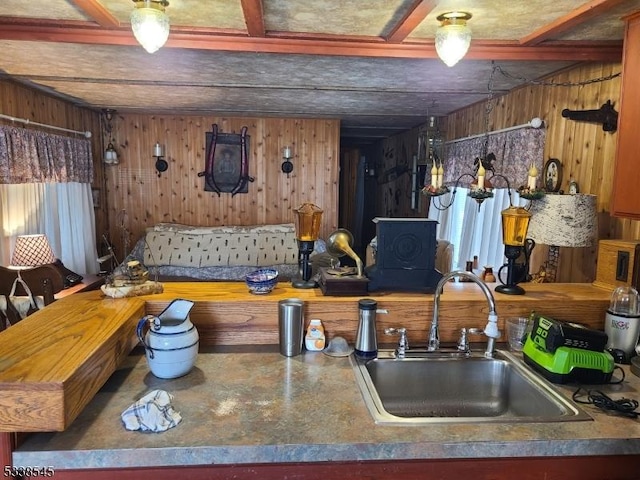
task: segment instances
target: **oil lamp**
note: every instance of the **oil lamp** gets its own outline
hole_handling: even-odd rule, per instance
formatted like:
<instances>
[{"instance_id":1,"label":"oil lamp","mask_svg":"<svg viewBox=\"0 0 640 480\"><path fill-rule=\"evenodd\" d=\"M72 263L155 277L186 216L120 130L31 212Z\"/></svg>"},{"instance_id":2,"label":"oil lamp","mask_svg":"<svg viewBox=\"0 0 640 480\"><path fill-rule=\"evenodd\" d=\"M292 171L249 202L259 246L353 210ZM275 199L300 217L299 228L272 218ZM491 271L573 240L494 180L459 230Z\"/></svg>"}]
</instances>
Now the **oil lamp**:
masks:
<instances>
[{"instance_id":1,"label":"oil lamp","mask_svg":"<svg viewBox=\"0 0 640 480\"><path fill-rule=\"evenodd\" d=\"M528 227L531 215L529 211L522 207L511 206L501 212L503 241L505 248L505 255L507 259L507 284L496 286L495 291L500 293L514 295L521 295L525 293L524 289L518 285L514 279L515 269L515 261L520 255L525 244Z\"/></svg>"},{"instance_id":2,"label":"oil lamp","mask_svg":"<svg viewBox=\"0 0 640 480\"><path fill-rule=\"evenodd\" d=\"M294 210L296 213L296 235L299 251L299 274L291 280L293 288L313 288L317 286L316 282L311 280L312 270L309 260L310 255L314 249L315 242L318 238L323 210L311 203L305 203Z\"/></svg>"}]
</instances>

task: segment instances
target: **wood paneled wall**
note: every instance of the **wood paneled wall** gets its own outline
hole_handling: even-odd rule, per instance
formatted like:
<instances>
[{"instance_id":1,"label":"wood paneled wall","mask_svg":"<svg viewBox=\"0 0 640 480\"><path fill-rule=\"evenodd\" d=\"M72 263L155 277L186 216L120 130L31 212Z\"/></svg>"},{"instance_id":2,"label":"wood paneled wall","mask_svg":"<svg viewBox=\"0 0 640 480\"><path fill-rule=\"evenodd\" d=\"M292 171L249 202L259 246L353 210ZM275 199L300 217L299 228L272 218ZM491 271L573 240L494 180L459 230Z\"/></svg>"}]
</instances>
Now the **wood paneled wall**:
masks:
<instances>
[{"instance_id":1,"label":"wood paneled wall","mask_svg":"<svg viewBox=\"0 0 640 480\"><path fill-rule=\"evenodd\" d=\"M422 196L419 200L422 204L420 209L411 210L412 174L413 156L418 154L418 136L420 132L420 128L415 128L383 140L377 143L373 153L372 160L376 166L377 174L376 215L381 216L398 218L402 217L409 218L426 216L426 197Z\"/></svg>"},{"instance_id":2,"label":"wood paneled wall","mask_svg":"<svg viewBox=\"0 0 640 480\"><path fill-rule=\"evenodd\" d=\"M104 169L110 236L120 257L128 241L127 251L143 234L145 229L162 221L201 226L271 224L295 221L293 210L304 202L312 202L324 210L321 233L323 239L336 228L338 220L339 120L216 117L212 116L162 116L116 113L113 122L113 136L120 160L118 165ZM256 180L248 186L248 193L234 195L204 191L204 178L196 175L205 169L205 136L215 122L220 133L238 133L246 125L250 136L249 172ZM156 174L153 147L157 140L163 145L169 169L160 175ZM292 147L294 171L288 176L281 171L282 149L288 145Z\"/></svg>"}]
</instances>

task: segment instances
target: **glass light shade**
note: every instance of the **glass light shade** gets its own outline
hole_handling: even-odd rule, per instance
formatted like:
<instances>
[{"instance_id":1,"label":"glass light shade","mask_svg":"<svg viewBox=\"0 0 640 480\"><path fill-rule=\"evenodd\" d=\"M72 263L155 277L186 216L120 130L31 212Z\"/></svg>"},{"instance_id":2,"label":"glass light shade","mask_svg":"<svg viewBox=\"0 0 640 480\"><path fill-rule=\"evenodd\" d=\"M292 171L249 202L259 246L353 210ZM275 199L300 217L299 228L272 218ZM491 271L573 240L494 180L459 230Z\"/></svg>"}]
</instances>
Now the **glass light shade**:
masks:
<instances>
[{"instance_id":1,"label":"glass light shade","mask_svg":"<svg viewBox=\"0 0 640 480\"><path fill-rule=\"evenodd\" d=\"M148 0L135 1L136 7L131 14L130 18L132 30L136 39L148 53L153 53L160 49L167 41L170 29L170 23L169 18L164 9L168 2Z\"/></svg>"},{"instance_id":2,"label":"glass light shade","mask_svg":"<svg viewBox=\"0 0 640 480\"><path fill-rule=\"evenodd\" d=\"M447 66L451 67L464 57L469 48L471 40L471 29L467 26L464 18L446 17L442 19L442 25L437 29L435 37L435 46L439 57Z\"/></svg>"},{"instance_id":3,"label":"glass light shade","mask_svg":"<svg viewBox=\"0 0 640 480\"><path fill-rule=\"evenodd\" d=\"M297 239L303 241L314 241L318 239L320 228L320 224L322 216L323 210L311 203L305 203L293 211L296 211L296 231Z\"/></svg>"},{"instance_id":4,"label":"glass light shade","mask_svg":"<svg viewBox=\"0 0 640 480\"><path fill-rule=\"evenodd\" d=\"M118 156L116 151L112 143L110 142L107 147L104 154L103 162L107 165L115 165L119 163Z\"/></svg>"},{"instance_id":5,"label":"glass light shade","mask_svg":"<svg viewBox=\"0 0 640 480\"><path fill-rule=\"evenodd\" d=\"M45 234L34 234L32 235L21 235L17 237L15 246L12 257L11 263L13 266L32 267L48 264L55 262L55 257Z\"/></svg>"},{"instance_id":6,"label":"glass light shade","mask_svg":"<svg viewBox=\"0 0 640 480\"><path fill-rule=\"evenodd\" d=\"M501 212L502 220L503 243L507 246L523 246L525 242L529 223L531 215L525 208L511 206Z\"/></svg>"}]
</instances>

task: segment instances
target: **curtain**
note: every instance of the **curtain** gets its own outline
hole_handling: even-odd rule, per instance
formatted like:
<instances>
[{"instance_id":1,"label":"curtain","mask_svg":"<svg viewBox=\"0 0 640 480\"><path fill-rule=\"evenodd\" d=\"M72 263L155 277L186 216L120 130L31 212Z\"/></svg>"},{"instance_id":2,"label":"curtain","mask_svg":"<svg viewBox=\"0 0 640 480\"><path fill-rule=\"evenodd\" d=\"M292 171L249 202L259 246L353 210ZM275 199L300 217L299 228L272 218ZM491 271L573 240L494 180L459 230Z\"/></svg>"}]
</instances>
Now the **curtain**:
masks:
<instances>
[{"instance_id":1,"label":"curtain","mask_svg":"<svg viewBox=\"0 0 640 480\"><path fill-rule=\"evenodd\" d=\"M0 185L0 222L3 233L0 247L1 261L2 265L9 265L11 253L17 236L22 234L43 233L47 236L55 256L61 260L66 267L76 272L94 274L98 272L97 255L95 236L95 219L90 183L32 183L16 185Z\"/></svg>"},{"instance_id":2,"label":"curtain","mask_svg":"<svg viewBox=\"0 0 640 480\"><path fill-rule=\"evenodd\" d=\"M543 153L546 133L545 129L522 128L515 130L493 134L489 134L487 153L493 153L497 159L493 162L494 171L508 178L513 189L526 184L528 171L532 164L536 166L540 175L543 169ZM455 141L446 145L444 165L444 183L448 185L454 185L457 179L465 173L474 173L474 160L482 155L485 140L485 136L465 140ZM461 184L468 183L470 177L461 179ZM491 178L491 173L487 171L487 178ZM502 185L499 179L495 185ZM538 185L542 186L540 180Z\"/></svg>"},{"instance_id":3,"label":"curtain","mask_svg":"<svg viewBox=\"0 0 640 480\"><path fill-rule=\"evenodd\" d=\"M467 262L478 256L479 267L492 266L496 275L498 270L505 262L502 234L501 211L510 205L509 194L504 181L497 178L494 182L493 198L485 199L480 206L474 199L468 196L469 188L458 187L453 204L447 209L439 210L434 206L450 204L452 193L433 199L428 218L438 220L437 238L450 241L454 246L453 268L464 270ZM487 152L495 155L496 159L493 163L495 173L505 176L508 180L512 189L511 198L512 205L525 205L526 201L520 199L516 191L519 186L526 184L528 170L533 163L539 171L538 186L542 187L545 129L524 128L490 135ZM447 144L444 162L445 173L444 182L452 188L460 176L466 173L474 174L474 159L481 156L485 138L479 137ZM472 177L463 177L459 185L468 185ZM487 172L487 178L491 179L492 173Z\"/></svg>"},{"instance_id":4,"label":"curtain","mask_svg":"<svg viewBox=\"0 0 640 480\"><path fill-rule=\"evenodd\" d=\"M91 189L93 177L93 161L90 141L85 138L75 138L8 126L0 126L0 223L2 230L0 241L0 262L8 266L17 235L43 233L47 236L55 255L70 269L79 273L98 273L95 233L95 219Z\"/></svg>"},{"instance_id":5,"label":"curtain","mask_svg":"<svg viewBox=\"0 0 640 480\"><path fill-rule=\"evenodd\" d=\"M76 138L52 134L40 131L30 130L9 126L0 126L0 184L12 184L54 182L68 182L91 183L93 179L93 166L91 144L87 138Z\"/></svg>"}]
</instances>

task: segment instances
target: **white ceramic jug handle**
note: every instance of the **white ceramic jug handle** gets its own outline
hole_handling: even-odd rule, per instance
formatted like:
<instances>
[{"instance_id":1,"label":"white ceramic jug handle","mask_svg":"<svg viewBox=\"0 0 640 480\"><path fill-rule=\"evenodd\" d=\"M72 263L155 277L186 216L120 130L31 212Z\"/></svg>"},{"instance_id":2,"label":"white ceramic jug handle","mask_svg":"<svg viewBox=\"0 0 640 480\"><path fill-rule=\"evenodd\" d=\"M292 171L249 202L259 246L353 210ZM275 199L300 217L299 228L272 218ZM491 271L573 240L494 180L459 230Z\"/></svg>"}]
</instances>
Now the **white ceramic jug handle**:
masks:
<instances>
[{"instance_id":1,"label":"white ceramic jug handle","mask_svg":"<svg viewBox=\"0 0 640 480\"><path fill-rule=\"evenodd\" d=\"M144 339L144 329L147 324L153 322L157 318L153 315L146 315L140 319L137 325L136 331L137 335L140 342L149 353L149 357L153 359L154 355L153 349L148 345L146 343Z\"/></svg>"}]
</instances>

